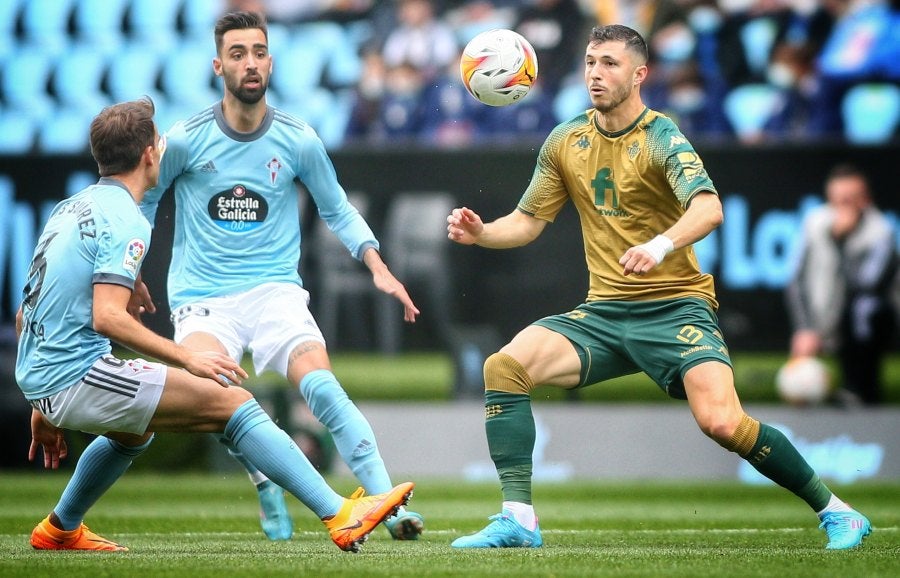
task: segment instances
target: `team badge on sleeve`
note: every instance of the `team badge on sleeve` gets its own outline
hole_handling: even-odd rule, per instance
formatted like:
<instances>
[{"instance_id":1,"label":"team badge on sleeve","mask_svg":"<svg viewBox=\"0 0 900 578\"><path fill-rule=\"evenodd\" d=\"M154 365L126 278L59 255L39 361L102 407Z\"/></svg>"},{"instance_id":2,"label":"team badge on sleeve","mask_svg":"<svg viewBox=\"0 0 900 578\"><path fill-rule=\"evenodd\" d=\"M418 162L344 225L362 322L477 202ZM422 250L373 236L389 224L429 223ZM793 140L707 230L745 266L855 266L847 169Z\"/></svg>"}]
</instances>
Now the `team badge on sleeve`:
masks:
<instances>
[{"instance_id":1,"label":"team badge on sleeve","mask_svg":"<svg viewBox=\"0 0 900 578\"><path fill-rule=\"evenodd\" d=\"M146 252L146 246L143 240L136 238L128 242L123 261L123 268L128 271L136 275L140 266L142 260Z\"/></svg>"}]
</instances>

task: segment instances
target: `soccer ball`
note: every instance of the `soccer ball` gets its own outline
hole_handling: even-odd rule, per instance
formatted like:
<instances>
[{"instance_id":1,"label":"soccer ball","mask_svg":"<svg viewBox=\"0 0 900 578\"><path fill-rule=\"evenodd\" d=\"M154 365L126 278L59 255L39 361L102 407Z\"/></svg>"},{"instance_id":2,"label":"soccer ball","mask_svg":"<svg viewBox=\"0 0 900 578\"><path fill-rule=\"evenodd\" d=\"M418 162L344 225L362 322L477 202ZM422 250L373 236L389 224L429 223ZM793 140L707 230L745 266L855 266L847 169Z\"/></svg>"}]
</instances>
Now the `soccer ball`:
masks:
<instances>
[{"instance_id":1,"label":"soccer ball","mask_svg":"<svg viewBox=\"0 0 900 578\"><path fill-rule=\"evenodd\" d=\"M815 357L799 357L790 360L781 367L776 375L776 388L778 393L783 400L794 405L814 405L822 403L828 395L831 387L828 369L822 361Z\"/></svg>"},{"instance_id":2,"label":"soccer ball","mask_svg":"<svg viewBox=\"0 0 900 578\"><path fill-rule=\"evenodd\" d=\"M506 106L521 100L529 91L537 77L538 64L533 47L524 37L513 31L506 29L493 29L479 34L470 40L463 51L460 63L460 70L463 83L469 93L482 103L492 106Z\"/></svg>"}]
</instances>

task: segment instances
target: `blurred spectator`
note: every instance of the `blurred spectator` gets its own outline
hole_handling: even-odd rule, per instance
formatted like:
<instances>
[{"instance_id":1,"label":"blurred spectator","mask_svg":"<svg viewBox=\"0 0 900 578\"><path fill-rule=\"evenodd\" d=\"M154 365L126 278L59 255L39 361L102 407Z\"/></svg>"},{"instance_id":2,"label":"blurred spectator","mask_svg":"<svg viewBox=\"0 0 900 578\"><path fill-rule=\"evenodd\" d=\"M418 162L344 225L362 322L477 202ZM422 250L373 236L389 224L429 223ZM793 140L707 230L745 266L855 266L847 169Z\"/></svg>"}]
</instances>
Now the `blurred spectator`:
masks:
<instances>
[{"instance_id":1,"label":"blurred spectator","mask_svg":"<svg viewBox=\"0 0 900 578\"><path fill-rule=\"evenodd\" d=\"M518 19L512 28L526 38L534 47L538 62L538 80L544 91L551 94L557 91L563 77L576 66L580 67L584 57L583 48L579 43L573 42L573 38L583 38L587 33L586 29L595 23L581 12L576 0L527 0L520 9Z\"/></svg>"},{"instance_id":2,"label":"blurred spectator","mask_svg":"<svg viewBox=\"0 0 900 578\"><path fill-rule=\"evenodd\" d=\"M422 134L422 143L434 146L453 148L469 145L477 138L479 129L476 121L479 108L486 108L469 94L462 83L457 57L450 65L445 67L442 74L429 83L423 94L423 104L424 124Z\"/></svg>"},{"instance_id":3,"label":"blurred spectator","mask_svg":"<svg viewBox=\"0 0 900 578\"><path fill-rule=\"evenodd\" d=\"M405 145L415 144L424 126L424 116L422 96L426 81L422 70L408 62L387 66L383 94L375 123L367 132L368 139L380 142L391 142L392 144Z\"/></svg>"},{"instance_id":4,"label":"blurred spectator","mask_svg":"<svg viewBox=\"0 0 900 578\"><path fill-rule=\"evenodd\" d=\"M816 112L811 128L818 134L842 134L840 107L843 97L854 84L869 81L900 82L900 0L881 1L867 0L846 0L833 6L838 12L836 22L819 55L820 90L814 108Z\"/></svg>"},{"instance_id":5,"label":"blurred spectator","mask_svg":"<svg viewBox=\"0 0 900 578\"><path fill-rule=\"evenodd\" d=\"M481 142L502 143L510 144L527 142L529 136L539 144L557 124L553 111L552 99L541 83L534 85L527 95L515 104L503 107L493 107L482 105L478 107L478 125Z\"/></svg>"},{"instance_id":6,"label":"blurred spectator","mask_svg":"<svg viewBox=\"0 0 900 578\"><path fill-rule=\"evenodd\" d=\"M728 0L719 3L725 15L719 34L719 64L728 86L734 87L749 83L765 82L767 69L774 46L782 42L793 19L794 14L786 0Z\"/></svg>"},{"instance_id":7,"label":"blurred spectator","mask_svg":"<svg viewBox=\"0 0 900 578\"><path fill-rule=\"evenodd\" d=\"M791 342L791 358L816 356L820 353L837 353L844 381L836 399L844 403L876 404L882 400L881 370L884 356L891 346L896 323L893 307L898 292L897 273L896 234L889 220L873 205L866 176L852 165L837 165L829 174L825 183L826 204L809 212L804 221L798 265L786 292L788 309L795 329Z\"/></svg>"},{"instance_id":8,"label":"blurred spectator","mask_svg":"<svg viewBox=\"0 0 900 578\"><path fill-rule=\"evenodd\" d=\"M362 72L354 92L354 100L349 121L346 130L346 136L351 139L358 139L367 137L370 131L375 125L379 117L386 89L387 73L385 63L380 51L371 49L363 54Z\"/></svg>"},{"instance_id":9,"label":"blurred spectator","mask_svg":"<svg viewBox=\"0 0 900 578\"><path fill-rule=\"evenodd\" d=\"M426 80L439 74L458 57L459 48L453 29L437 17L432 0L393 0L397 10L398 26L388 34L383 49L383 57L388 67L396 67L402 65L409 65L419 70Z\"/></svg>"}]
</instances>

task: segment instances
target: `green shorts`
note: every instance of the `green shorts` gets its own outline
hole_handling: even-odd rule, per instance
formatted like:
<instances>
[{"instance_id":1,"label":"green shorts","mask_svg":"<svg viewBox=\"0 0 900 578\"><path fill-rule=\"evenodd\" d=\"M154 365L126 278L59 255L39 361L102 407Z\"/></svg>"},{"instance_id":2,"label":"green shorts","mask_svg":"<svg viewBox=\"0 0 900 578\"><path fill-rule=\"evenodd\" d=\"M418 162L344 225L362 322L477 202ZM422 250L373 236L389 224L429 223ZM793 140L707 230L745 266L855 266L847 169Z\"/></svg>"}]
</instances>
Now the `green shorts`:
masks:
<instances>
[{"instance_id":1,"label":"green shorts","mask_svg":"<svg viewBox=\"0 0 900 578\"><path fill-rule=\"evenodd\" d=\"M716 360L731 366L729 355L715 313L707 302L698 298L679 298L670 300L640 301L598 301L586 303L567 313L546 317L533 323L564 335L573 343L581 359L581 387L617 377L643 371L670 396L686 400L682 376L693 366L705 361Z\"/></svg>"}]
</instances>

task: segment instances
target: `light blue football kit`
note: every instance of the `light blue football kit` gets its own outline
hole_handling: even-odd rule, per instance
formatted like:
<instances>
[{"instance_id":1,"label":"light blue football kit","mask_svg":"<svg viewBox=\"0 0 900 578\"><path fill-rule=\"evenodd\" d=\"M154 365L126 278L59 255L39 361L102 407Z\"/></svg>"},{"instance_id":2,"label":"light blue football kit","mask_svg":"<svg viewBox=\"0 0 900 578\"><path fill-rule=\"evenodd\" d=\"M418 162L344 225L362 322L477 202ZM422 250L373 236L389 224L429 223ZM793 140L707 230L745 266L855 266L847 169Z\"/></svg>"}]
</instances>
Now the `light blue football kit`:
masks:
<instances>
[{"instance_id":1,"label":"light blue football kit","mask_svg":"<svg viewBox=\"0 0 900 578\"><path fill-rule=\"evenodd\" d=\"M173 182L176 204L174 244L168 278L169 305L173 311L198 299L240 293L265 282L288 282L302 285L298 270L301 247L300 215L295 179L299 179L309 191L322 218L356 258L361 258L366 248L380 246L369 226L349 202L322 143L312 128L303 121L270 107L258 129L250 133L240 133L230 128L224 119L220 102L186 120L177 123L166 133L167 147L158 186L146 193L141 207L150 222L154 222L159 200Z\"/></svg>"},{"instance_id":2,"label":"light blue football kit","mask_svg":"<svg viewBox=\"0 0 900 578\"><path fill-rule=\"evenodd\" d=\"M23 330L18 344L16 379L26 398L32 400L45 398L71 386L88 373L94 362L111 351L110 339L94 331L92 315L93 283L110 283L132 288L150 244L151 227L139 210L128 190L117 180L102 177L98 183L59 203L54 209L38 241L24 291L23 310Z\"/></svg>"},{"instance_id":3,"label":"light blue football kit","mask_svg":"<svg viewBox=\"0 0 900 578\"><path fill-rule=\"evenodd\" d=\"M56 205L39 239L23 293L23 329L18 346L15 377L26 398L55 426L101 434L111 431L143 434L155 411L165 383L166 366L137 360L119 360L111 356L111 340L93 330L93 284L100 283L118 284L132 289L150 245L151 228L124 184L114 179L101 177L100 181ZM227 424L224 435L235 448L254 455L258 465L322 518L336 514L343 502L306 459L297 460L298 451L292 440L272 422L255 400L250 399L238 408ZM152 437L139 446L128 446L99 434L82 453L72 477L53 511L66 531L78 527L89 509L151 443Z\"/></svg>"},{"instance_id":4,"label":"light blue football kit","mask_svg":"<svg viewBox=\"0 0 900 578\"><path fill-rule=\"evenodd\" d=\"M168 297L178 340L195 330L213 334L237 361L245 351L252 351L257 374L269 368L286 376L290 352L303 341L325 341L308 309L308 298L298 271L301 249L301 220L296 182L300 181L309 192L320 216L356 259L361 259L368 248L380 248L375 235L354 206L349 203L321 140L309 124L269 106L259 127L250 133L241 133L228 126L220 102L189 118L176 123L166 134L167 148L157 187L147 192L140 207L152 223L161 197L171 186L176 202L174 241L168 277ZM392 485L369 423L347 395L329 368L306 373L297 386L317 419L331 432L340 455L368 493L377 494L391 490ZM231 454L243 464L260 491L264 515L268 512L266 482L252 463L230 447ZM272 540L290 537L290 524L271 530L262 526Z\"/></svg>"}]
</instances>

